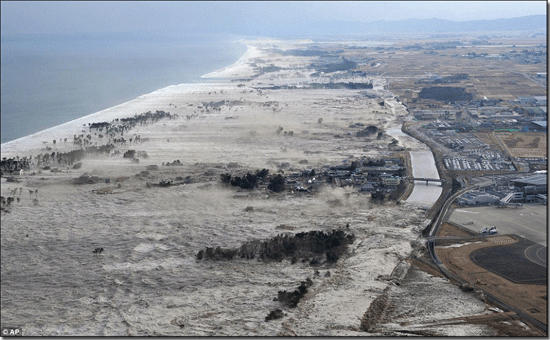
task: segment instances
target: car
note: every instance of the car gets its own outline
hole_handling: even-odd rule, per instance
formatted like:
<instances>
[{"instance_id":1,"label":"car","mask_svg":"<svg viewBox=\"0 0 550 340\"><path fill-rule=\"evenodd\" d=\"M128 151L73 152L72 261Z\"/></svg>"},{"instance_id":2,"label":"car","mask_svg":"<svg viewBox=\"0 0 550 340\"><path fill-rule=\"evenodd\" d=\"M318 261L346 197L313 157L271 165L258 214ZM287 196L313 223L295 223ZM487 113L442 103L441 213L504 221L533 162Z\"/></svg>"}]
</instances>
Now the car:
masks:
<instances>
[{"instance_id":1,"label":"car","mask_svg":"<svg viewBox=\"0 0 550 340\"><path fill-rule=\"evenodd\" d=\"M492 234L496 234L497 232L497 230L495 226L490 227L492 228L484 227L478 232L481 234L485 234L487 233Z\"/></svg>"}]
</instances>

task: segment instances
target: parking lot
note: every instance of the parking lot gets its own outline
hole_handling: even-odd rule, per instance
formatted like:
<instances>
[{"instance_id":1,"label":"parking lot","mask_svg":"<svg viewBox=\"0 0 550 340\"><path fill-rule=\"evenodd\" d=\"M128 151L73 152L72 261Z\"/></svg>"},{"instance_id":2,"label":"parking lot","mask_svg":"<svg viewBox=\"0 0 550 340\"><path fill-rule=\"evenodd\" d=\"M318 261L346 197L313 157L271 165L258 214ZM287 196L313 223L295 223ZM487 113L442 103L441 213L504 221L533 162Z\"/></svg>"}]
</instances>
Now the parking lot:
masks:
<instances>
[{"instance_id":1,"label":"parking lot","mask_svg":"<svg viewBox=\"0 0 550 340\"><path fill-rule=\"evenodd\" d=\"M537 204L525 204L521 207L515 208L516 207L498 208L494 206L474 207L461 207L454 210L449 220L473 231L477 233L484 227L490 228L493 226L497 226L498 235L516 234L541 245L547 247L547 233L546 229L547 223L547 205Z\"/></svg>"}]
</instances>

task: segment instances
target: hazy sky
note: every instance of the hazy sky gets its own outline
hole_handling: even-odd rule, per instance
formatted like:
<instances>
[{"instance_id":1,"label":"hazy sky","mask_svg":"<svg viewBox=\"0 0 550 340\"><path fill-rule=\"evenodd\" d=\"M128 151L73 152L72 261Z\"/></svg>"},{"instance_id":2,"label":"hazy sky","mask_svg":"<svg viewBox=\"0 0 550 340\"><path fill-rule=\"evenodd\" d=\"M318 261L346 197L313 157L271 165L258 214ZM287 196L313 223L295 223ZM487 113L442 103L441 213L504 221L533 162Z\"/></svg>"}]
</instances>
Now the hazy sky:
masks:
<instances>
[{"instance_id":1,"label":"hazy sky","mask_svg":"<svg viewBox=\"0 0 550 340\"><path fill-rule=\"evenodd\" d=\"M36 2L12 1L1 1L1 34L22 33L86 33L109 32L148 31L161 32L190 30L216 32L239 33L252 27L282 25L299 22L304 23L319 21L356 21L399 20L413 18L436 18L461 21L517 17L538 14L546 14L547 1L360 1L306 1L302 2L280 1L267 1L159 2L119 2L79 1L75 2L57 1Z\"/></svg>"}]
</instances>

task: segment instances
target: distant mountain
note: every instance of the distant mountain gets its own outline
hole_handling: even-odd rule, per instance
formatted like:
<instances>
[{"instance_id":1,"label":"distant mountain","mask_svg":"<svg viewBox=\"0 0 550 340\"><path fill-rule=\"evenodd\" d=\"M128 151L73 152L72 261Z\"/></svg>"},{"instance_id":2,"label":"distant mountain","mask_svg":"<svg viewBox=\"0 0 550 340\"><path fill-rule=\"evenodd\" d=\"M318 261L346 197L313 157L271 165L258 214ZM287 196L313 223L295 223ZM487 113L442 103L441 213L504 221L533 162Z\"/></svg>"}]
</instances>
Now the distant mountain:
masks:
<instances>
[{"instance_id":1,"label":"distant mountain","mask_svg":"<svg viewBox=\"0 0 550 340\"><path fill-rule=\"evenodd\" d=\"M547 19L546 15L533 15L521 17L489 20L455 21L435 18L429 19L411 19L395 21L391 21L383 20L371 22L358 22L340 21L309 23L298 23L291 25L272 27L263 27L259 26L251 27L240 27L244 32L239 32L244 34L263 35L308 36L315 35L355 35L397 33L453 33L476 32L505 31L542 31L546 32L547 23Z\"/></svg>"},{"instance_id":2,"label":"distant mountain","mask_svg":"<svg viewBox=\"0 0 550 340\"><path fill-rule=\"evenodd\" d=\"M411 19L393 22L387 21L380 21L371 23L367 23L366 28L397 32L408 32L413 31L434 33L439 32L451 33L493 31L510 31L508 30L521 31L546 30L547 21L545 15L533 15L529 16L503 19L463 21L463 22L440 19Z\"/></svg>"}]
</instances>

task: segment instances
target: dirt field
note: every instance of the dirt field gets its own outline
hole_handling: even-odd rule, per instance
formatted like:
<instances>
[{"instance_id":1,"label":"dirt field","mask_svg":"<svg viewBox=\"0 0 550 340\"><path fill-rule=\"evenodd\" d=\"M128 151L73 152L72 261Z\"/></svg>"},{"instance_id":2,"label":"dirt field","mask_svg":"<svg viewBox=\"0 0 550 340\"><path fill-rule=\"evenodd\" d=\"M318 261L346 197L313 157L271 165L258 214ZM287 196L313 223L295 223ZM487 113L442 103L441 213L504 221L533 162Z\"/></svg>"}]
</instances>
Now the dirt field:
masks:
<instances>
[{"instance_id":1,"label":"dirt field","mask_svg":"<svg viewBox=\"0 0 550 340\"><path fill-rule=\"evenodd\" d=\"M548 153L547 144L547 134L542 132L523 132L519 133L496 133L495 136L506 145L506 150L512 157L516 158L520 157L527 158L531 157L538 158L547 157Z\"/></svg>"},{"instance_id":2,"label":"dirt field","mask_svg":"<svg viewBox=\"0 0 550 340\"><path fill-rule=\"evenodd\" d=\"M486 97L489 99L513 100L520 96L528 96L534 93L543 93L539 95L545 95L543 87L536 83L526 78L522 74L509 72L495 73L497 74L487 75L471 76L471 82L480 98Z\"/></svg>"},{"instance_id":3,"label":"dirt field","mask_svg":"<svg viewBox=\"0 0 550 340\"><path fill-rule=\"evenodd\" d=\"M512 45L516 40L505 39L499 42L497 38L492 46L461 46L455 49L440 50L432 54L425 50L417 50L413 49L398 53L391 51L349 51L348 56L353 57L373 58L362 66L363 71L382 74L386 75L391 90L403 100L408 103L418 96L418 92L424 87L432 85L417 82L419 80L428 78L433 75L448 76L461 73L469 74L469 79L453 84L440 84L440 86L457 86L464 87L477 98L481 99L485 97L491 99L514 100L521 96L546 96L546 91L545 87L528 78L536 72L545 72L545 65L541 63L537 64L520 64L511 60L503 60L496 58L477 58L471 59L462 56L471 53L481 53L496 54L509 52L516 49ZM543 42L538 39L528 39L521 44L531 44L535 46ZM411 45L415 44L414 40L408 40L397 45ZM468 37L460 37L466 42ZM419 40L418 44L424 44Z\"/></svg>"},{"instance_id":4,"label":"dirt field","mask_svg":"<svg viewBox=\"0 0 550 340\"><path fill-rule=\"evenodd\" d=\"M495 236L493 237L488 237L481 241L466 243L460 246L437 246L436 251L439 258L443 263L447 269L462 279L473 285L475 289L479 288L504 302L527 313L532 317L541 322L547 324L547 285L521 284L516 284L477 265L471 261L470 254L475 251L482 248L507 245L517 243L516 239L510 236ZM441 229L440 236L466 236L466 231L445 223Z\"/></svg>"},{"instance_id":5,"label":"dirt field","mask_svg":"<svg viewBox=\"0 0 550 340\"><path fill-rule=\"evenodd\" d=\"M497 149L514 158L520 157L529 158L531 157L536 158L547 157L548 153L547 137L547 133L541 132L489 132L477 132L473 134L475 136L484 142L490 145L492 149Z\"/></svg>"}]
</instances>

